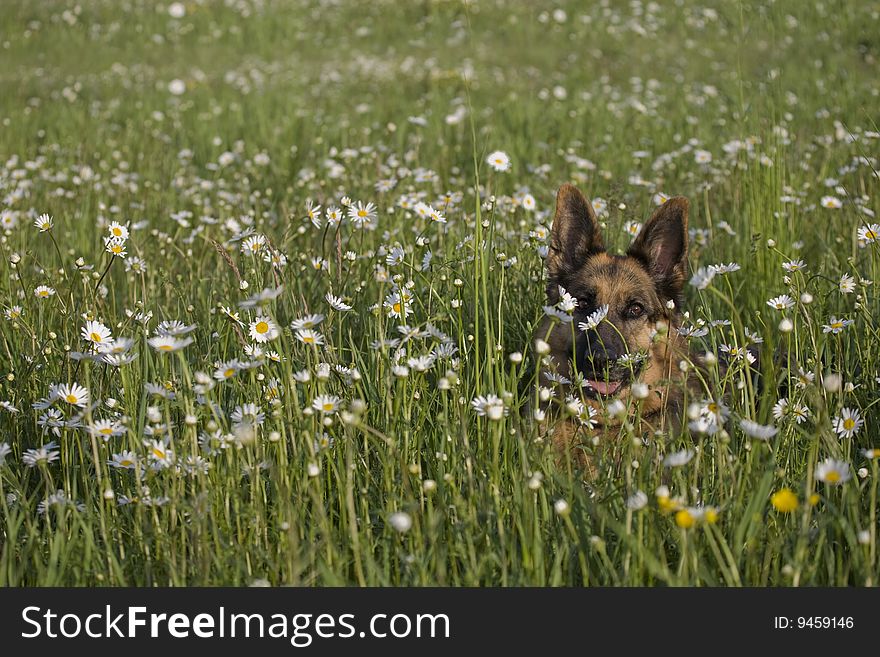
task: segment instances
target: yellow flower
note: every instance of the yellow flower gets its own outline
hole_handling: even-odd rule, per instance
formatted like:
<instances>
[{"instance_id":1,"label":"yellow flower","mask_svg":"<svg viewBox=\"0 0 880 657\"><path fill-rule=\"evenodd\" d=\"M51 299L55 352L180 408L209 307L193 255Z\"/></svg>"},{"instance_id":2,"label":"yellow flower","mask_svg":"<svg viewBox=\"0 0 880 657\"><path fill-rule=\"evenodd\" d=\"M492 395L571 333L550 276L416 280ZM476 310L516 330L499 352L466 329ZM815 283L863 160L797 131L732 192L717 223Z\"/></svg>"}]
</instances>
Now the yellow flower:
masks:
<instances>
[{"instance_id":1,"label":"yellow flower","mask_svg":"<svg viewBox=\"0 0 880 657\"><path fill-rule=\"evenodd\" d=\"M771 495L771 503L776 510L783 513L789 513L795 511L798 506L798 499L795 493L788 488L783 488Z\"/></svg>"},{"instance_id":2,"label":"yellow flower","mask_svg":"<svg viewBox=\"0 0 880 657\"><path fill-rule=\"evenodd\" d=\"M692 514L686 509L681 509L675 515L675 522L680 528L689 529L695 525L696 520Z\"/></svg>"},{"instance_id":3,"label":"yellow flower","mask_svg":"<svg viewBox=\"0 0 880 657\"><path fill-rule=\"evenodd\" d=\"M810 495L808 499L809 505L814 506L818 504L820 500L820 496L818 494L814 493L815 494Z\"/></svg>"},{"instance_id":4,"label":"yellow flower","mask_svg":"<svg viewBox=\"0 0 880 657\"><path fill-rule=\"evenodd\" d=\"M715 524L718 519L718 513L714 508L710 507L705 510L704 517L705 521L709 524Z\"/></svg>"}]
</instances>

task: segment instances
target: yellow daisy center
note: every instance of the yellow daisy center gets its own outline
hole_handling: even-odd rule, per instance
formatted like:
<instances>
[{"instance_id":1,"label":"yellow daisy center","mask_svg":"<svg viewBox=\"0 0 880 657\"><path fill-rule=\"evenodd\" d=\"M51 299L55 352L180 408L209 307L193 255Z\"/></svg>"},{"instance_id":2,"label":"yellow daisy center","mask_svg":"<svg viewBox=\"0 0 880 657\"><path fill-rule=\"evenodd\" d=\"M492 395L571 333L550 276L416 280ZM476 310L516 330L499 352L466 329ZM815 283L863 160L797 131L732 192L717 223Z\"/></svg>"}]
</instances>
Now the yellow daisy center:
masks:
<instances>
[{"instance_id":1,"label":"yellow daisy center","mask_svg":"<svg viewBox=\"0 0 880 657\"><path fill-rule=\"evenodd\" d=\"M94 342L100 342L102 341L102 337L97 333L96 332L92 332L91 334L90 332L90 339Z\"/></svg>"},{"instance_id":2,"label":"yellow daisy center","mask_svg":"<svg viewBox=\"0 0 880 657\"><path fill-rule=\"evenodd\" d=\"M362 209L360 210L358 210L358 216L362 218L367 216L368 214L366 210Z\"/></svg>"},{"instance_id":3,"label":"yellow daisy center","mask_svg":"<svg viewBox=\"0 0 880 657\"><path fill-rule=\"evenodd\" d=\"M112 428L106 427L99 429L99 433L103 435L111 435L113 432Z\"/></svg>"},{"instance_id":4,"label":"yellow daisy center","mask_svg":"<svg viewBox=\"0 0 880 657\"><path fill-rule=\"evenodd\" d=\"M265 334L269 329L269 325L265 322L261 321L256 324L255 329L259 334Z\"/></svg>"},{"instance_id":5,"label":"yellow daisy center","mask_svg":"<svg viewBox=\"0 0 880 657\"><path fill-rule=\"evenodd\" d=\"M65 400L69 403L73 404L78 402L79 400L77 396L73 394L68 394L65 398Z\"/></svg>"},{"instance_id":6,"label":"yellow daisy center","mask_svg":"<svg viewBox=\"0 0 880 657\"><path fill-rule=\"evenodd\" d=\"M871 240L876 240L878 236L876 232L872 230L867 230L865 233L865 238Z\"/></svg>"},{"instance_id":7,"label":"yellow daisy center","mask_svg":"<svg viewBox=\"0 0 880 657\"><path fill-rule=\"evenodd\" d=\"M678 526L684 529L687 529L693 527L696 521L692 514L684 509L677 512L675 516L675 521Z\"/></svg>"},{"instance_id":8,"label":"yellow daisy center","mask_svg":"<svg viewBox=\"0 0 880 657\"><path fill-rule=\"evenodd\" d=\"M133 465L133 461L129 459L124 459L120 461L120 465L126 467Z\"/></svg>"},{"instance_id":9,"label":"yellow daisy center","mask_svg":"<svg viewBox=\"0 0 880 657\"><path fill-rule=\"evenodd\" d=\"M830 483L837 483L840 479L840 474L834 470L830 470L826 475L826 480Z\"/></svg>"},{"instance_id":10,"label":"yellow daisy center","mask_svg":"<svg viewBox=\"0 0 880 657\"><path fill-rule=\"evenodd\" d=\"M851 418L847 418L843 421L843 425L844 429L849 430L853 429L855 426L855 421Z\"/></svg>"},{"instance_id":11,"label":"yellow daisy center","mask_svg":"<svg viewBox=\"0 0 880 657\"><path fill-rule=\"evenodd\" d=\"M224 377L227 378L232 377L235 371L233 368L227 368L223 373Z\"/></svg>"},{"instance_id":12,"label":"yellow daisy center","mask_svg":"<svg viewBox=\"0 0 880 657\"><path fill-rule=\"evenodd\" d=\"M322 405L322 409L327 412L331 412L334 408L334 404L329 402L327 402Z\"/></svg>"},{"instance_id":13,"label":"yellow daisy center","mask_svg":"<svg viewBox=\"0 0 880 657\"><path fill-rule=\"evenodd\" d=\"M163 351L172 351L173 347L172 345L168 344L164 344L159 346L159 349Z\"/></svg>"},{"instance_id":14,"label":"yellow daisy center","mask_svg":"<svg viewBox=\"0 0 880 657\"><path fill-rule=\"evenodd\" d=\"M122 234L122 232L120 228L119 227L115 227L112 230L112 234L113 232L114 236L121 236Z\"/></svg>"},{"instance_id":15,"label":"yellow daisy center","mask_svg":"<svg viewBox=\"0 0 880 657\"><path fill-rule=\"evenodd\" d=\"M398 301L397 303L394 303L392 307L394 312L399 314L401 311L401 305Z\"/></svg>"},{"instance_id":16,"label":"yellow daisy center","mask_svg":"<svg viewBox=\"0 0 880 657\"><path fill-rule=\"evenodd\" d=\"M309 344L314 344L315 340L313 336L307 336L303 338L303 342Z\"/></svg>"}]
</instances>

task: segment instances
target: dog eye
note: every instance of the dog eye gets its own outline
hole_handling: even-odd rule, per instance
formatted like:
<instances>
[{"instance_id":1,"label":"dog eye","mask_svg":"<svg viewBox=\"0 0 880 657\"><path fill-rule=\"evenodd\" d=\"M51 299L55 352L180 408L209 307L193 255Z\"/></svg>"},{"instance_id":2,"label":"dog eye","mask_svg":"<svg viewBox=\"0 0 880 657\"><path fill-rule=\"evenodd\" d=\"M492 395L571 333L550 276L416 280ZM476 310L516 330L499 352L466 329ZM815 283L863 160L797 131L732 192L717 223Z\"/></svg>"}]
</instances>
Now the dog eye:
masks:
<instances>
[{"instance_id":1,"label":"dog eye","mask_svg":"<svg viewBox=\"0 0 880 657\"><path fill-rule=\"evenodd\" d=\"M627 307L626 312L626 317L630 319L635 319L641 317L645 313L645 309L641 304L637 303L632 303Z\"/></svg>"}]
</instances>

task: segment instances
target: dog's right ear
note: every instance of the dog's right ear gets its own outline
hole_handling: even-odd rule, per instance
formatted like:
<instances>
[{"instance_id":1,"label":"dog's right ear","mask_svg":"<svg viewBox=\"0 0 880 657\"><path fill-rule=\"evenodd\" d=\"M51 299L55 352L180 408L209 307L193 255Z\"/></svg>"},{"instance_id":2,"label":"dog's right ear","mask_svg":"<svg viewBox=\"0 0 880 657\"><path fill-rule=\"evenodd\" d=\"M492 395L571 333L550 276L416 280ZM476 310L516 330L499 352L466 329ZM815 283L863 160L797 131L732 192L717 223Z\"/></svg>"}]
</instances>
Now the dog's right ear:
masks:
<instances>
[{"instance_id":1,"label":"dog's right ear","mask_svg":"<svg viewBox=\"0 0 880 657\"><path fill-rule=\"evenodd\" d=\"M552 226L547 261L547 265L549 277L548 294L578 270L590 256L605 250L597 217L590 201L573 185L566 183L558 190L555 214Z\"/></svg>"}]
</instances>

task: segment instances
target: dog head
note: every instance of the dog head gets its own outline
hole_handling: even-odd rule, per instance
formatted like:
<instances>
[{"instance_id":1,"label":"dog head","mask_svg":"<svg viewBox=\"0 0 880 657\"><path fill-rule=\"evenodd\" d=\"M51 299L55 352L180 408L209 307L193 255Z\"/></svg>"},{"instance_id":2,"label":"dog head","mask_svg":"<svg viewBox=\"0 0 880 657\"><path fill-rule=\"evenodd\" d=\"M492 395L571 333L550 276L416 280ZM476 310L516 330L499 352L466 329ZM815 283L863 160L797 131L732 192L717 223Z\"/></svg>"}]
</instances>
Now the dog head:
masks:
<instances>
[{"instance_id":1,"label":"dog head","mask_svg":"<svg viewBox=\"0 0 880 657\"><path fill-rule=\"evenodd\" d=\"M618 396L638 377L651 367L653 339L658 322L664 321L671 329L680 305L683 286L687 275L688 201L683 197L672 197L657 209L624 255L609 255L606 251L596 215L591 204L577 188L566 183L559 189L547 260L549 279L547 294L550 305L561 300L562 289L577 300L572 325L556 326L549 341L558 361L570 363L573 375L580 375L587 384L583 391L590 396Z\"/></svg>"}]
</instances>

